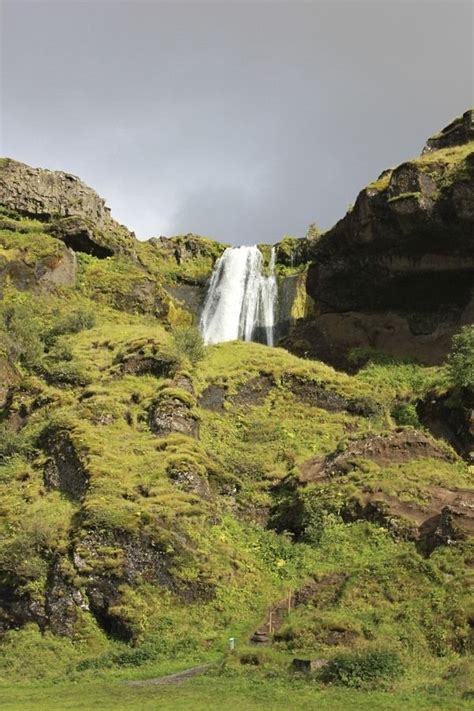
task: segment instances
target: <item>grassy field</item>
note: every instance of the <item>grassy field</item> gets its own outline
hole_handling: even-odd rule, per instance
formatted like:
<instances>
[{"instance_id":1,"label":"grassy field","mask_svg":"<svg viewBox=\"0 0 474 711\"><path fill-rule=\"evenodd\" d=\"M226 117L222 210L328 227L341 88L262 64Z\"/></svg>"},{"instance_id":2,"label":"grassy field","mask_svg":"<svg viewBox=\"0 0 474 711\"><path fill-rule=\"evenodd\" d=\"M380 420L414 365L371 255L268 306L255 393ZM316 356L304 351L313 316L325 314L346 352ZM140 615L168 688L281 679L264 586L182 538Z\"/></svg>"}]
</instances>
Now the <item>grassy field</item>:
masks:
<instances>
[{"instance_id":1,"label":"grassy field","mask_svg":"<svg viewBox=\"0 0 474 711\"><path fill-rule=\"evenodd\" d=\"M21 681L13 685L0 680L0 707L6 711L133 711L211 711L224 708L240 711L310 711L426 711L461 711L472 708L472 668L468 661L454 657L436 660L431 664L426 662L409 671L397 682L374 689L347 688L322 684L315 680L272 668L242 667L236 658L228 659L226 664L218 663L206 673L176 684L133 686L129 684L130 680L155 678L182 670L196 664L196 660L153 664L134 669L87 672L64 681L28 683Z\"/></svg>"},{"instance_id":2,"label":"grassy field","mask_svg":"<svg viewBox=\"0 0 474 711\"><path fill-rule=\"evenodd\" d=\"M217 677L208 675L184 682L180 685L131 687L121 680L109 681L105 679L82 683L57 684L49 687L31 686L0 687L2 700L1 707L6 711L92 711L159 710L182 711L192 709L196 711L226 708L245 711L288 711L292 709L302 711L317 709L323 711L377 711L416 711L439 709L453 711L472 708L472 700L457 697L435 685L418 690L408 686L403 689L380 691L366 691L338 688L320 688L306 680L254 679L247 677Z\"/></svg>"}]
</instances>

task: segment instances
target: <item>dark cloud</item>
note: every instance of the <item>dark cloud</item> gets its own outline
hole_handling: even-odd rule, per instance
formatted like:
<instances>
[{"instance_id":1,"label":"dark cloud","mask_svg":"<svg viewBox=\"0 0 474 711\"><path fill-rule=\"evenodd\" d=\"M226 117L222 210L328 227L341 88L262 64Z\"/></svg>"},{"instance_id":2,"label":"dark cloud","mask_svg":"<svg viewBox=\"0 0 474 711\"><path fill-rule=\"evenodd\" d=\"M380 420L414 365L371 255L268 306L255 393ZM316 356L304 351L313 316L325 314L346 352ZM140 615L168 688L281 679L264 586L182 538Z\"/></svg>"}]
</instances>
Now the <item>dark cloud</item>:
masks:
<instances>
[{"instance_id":1,"label":"dark cloud","mask_svg":"<svg viewBox=\"0 0 474 711\"><path fill-rule=\"evenodd\" d=\"M360 188L386 167L418 153L426 137L467 108L472 99L471 3L404 0L305 2L151 2L110 0L46 2L42 1L4 0L2 24L2 152L27 163L75 172L106 197L115 216L143 236L195 231L232 243L275 242L283 233L304 234L310 221L327 227L342 215Z\"/></svg>"}]
</instances>

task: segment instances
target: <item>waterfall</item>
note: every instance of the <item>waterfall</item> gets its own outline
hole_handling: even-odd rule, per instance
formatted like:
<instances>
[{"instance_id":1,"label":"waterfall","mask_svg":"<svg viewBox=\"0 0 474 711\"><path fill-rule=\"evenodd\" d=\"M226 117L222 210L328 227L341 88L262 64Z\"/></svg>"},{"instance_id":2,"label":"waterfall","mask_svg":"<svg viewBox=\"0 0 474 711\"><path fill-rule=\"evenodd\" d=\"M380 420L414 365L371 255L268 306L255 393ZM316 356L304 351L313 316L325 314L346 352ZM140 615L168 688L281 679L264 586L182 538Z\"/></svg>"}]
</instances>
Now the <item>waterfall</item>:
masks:
<instances>
[{"instance_id":1,"label":"waterfall","mask_svg":"<svg viewBox=\"0 0 474 711\"><path fill-rule=\"evenodd\" d=\"M277 284L274 271L275 263L275 252L273 248L267 276L263 272L263 257L257 246L243 247L227 248L217 261L211 279L201 316L200 325L205 343L210 344L239 339L248 341L255 340L263 341L269 345L273 345L274 339L275 311L277 299Z\"/></svg>"}]
</instances>

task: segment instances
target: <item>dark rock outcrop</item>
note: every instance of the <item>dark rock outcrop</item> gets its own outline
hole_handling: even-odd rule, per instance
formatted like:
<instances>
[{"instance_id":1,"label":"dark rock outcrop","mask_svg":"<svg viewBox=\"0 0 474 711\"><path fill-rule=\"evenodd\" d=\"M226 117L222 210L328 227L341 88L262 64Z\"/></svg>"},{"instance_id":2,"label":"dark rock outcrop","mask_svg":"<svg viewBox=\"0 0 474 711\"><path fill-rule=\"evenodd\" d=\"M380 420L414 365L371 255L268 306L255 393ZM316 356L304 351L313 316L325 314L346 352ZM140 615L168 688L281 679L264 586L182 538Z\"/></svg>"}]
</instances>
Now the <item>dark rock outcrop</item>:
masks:
<instances>
[{"instance_id":1,"label":"dark rock outcrop","mask_svg":"<svg viewBox=\"0 0 474 711\"><path fill-rule=\"evenodd\" d=\"M136 581L149 583L171 592L184 602L191 602L211 599L214 594L214 586L199 579L191 582L181 581L172 571L172 560L160 544L147 535L133 535L120 531L91 529L83 532L73 552L73 562L75 568L82 578L89 608L102 628L111 636L127 641L135 640L138 633L135 623L129 619L120 605L124 586L132 586Z\"/></svg>"},{"instance_id":2,"label":"dark rock outcrop","mask_svg":"<svg viewBox=\"0 0 474 711\"><path fill-rule=\"evenodd\" d=\"M114 368L118 368L121 374L141 375L148 374L158 377L168 377L174 374L178 366L177 359L168 353L164 352L162 345L158 342L152 339L143 339L130 342L118 353L114 361Z\"/></svg>"},{"instance_id":3,"label":"dark rock outcrop","mask_svg":"<svg viewBox=\"0 0 474 711\"><path fill-rule=\"evenodd\" d=\"M69 217L55 220L49 229L49 233L61 240L69 247L76 252L82 252L100 258L104 258L114 255L114 250L108 243L106 238L92 223L81 217Z\"/></svg>"},{"instance_id":4,"label":"dark rock outcrop","mask_svg":"<svg viewBox=\"0 0 474 711\"><path fill-rule=\"evenodd\" d=\"M348 353L353 348L375 349L397 357L412 357L427 364L440 363L449 349L452 335L474 318L474 200L474 143L466 143L472 136L472 128L460 130L457 120L442 133L457 136L454 147L445 151L434 150L441 146L434 142L432 151L383 174L360 193L352 210L316 242L306 284L319 312L314 319L298 323L286 344L299 354L321 358L339 367L350 367ZM465 119L466 125L472 126L472 112Z\"/></svg>"},{"instance_id":5,"label":"dark rock outcrop","mask_svg":"<svg viewBox=\"0 0 474 711\"><path fill-rule=\"evenodd\" d=\"M211 266L224 250L226 245L192 233L171 237L165 237L151 238L148 244L173 258L179 266L189 262L197 262L202 261L202 267ZM196 279L184 279L190 283L201 283L202 278L206 279L208 275L208 270L204 269L204 274L196 273Z\"/></svg>"},{"instance_id":6,"label":"dark rock outcrop","mask_svg":"<svg viewBox=\"0 0 474 711\"><path fill-rule=\"evenodd\" d=\"M53 430L47 432L41 439L41 445L48 456L44 469L44 482L47 489L58 490L73 500L80 501L86 494L89 484L89 476L79 456L70 434L67 430Z\"/></svg>"},{"instance_id":7,"label":"dark rock outcrop","mask_svg":"<svg viewBox=\"0 0 474 711\"><path fill-rule=\"evenodd\" d=\"M45 594L45 613L47 624L53 633L60 635L66 635L71 636L74 632L74 626L77 620L79 610L89 610L89 605L87 599L81 590L70 581L66 577L61 569L61 560L59 559L52 563L49 571Z\"/></svg>"},{"instance_id":8,"label":"dark rock outcrop","mask_svg":"<svg viewBox=\"0 0 474 711\"><path fill-rule=\"evenodd\" d=\"M470 109L461 116L455 119L438 133L429 138L423 150L423 154L436 150L463 144L474 139L474 109Z\"/></svg>"},{"instance_id":9,"label":"dark rock outcrop","mask_svg":"<svg viewBox=\"0 0 474 711\"><path fill-rule=\"evenodd\" d=\"M38 219L53 224L52 231L67 244L77 251L85 251L96 256L105 256L109 253L133 250L134 236L124 227L120 225L111 217L110 210L103 199L92 189L75 176L64 172L35 168L8 158L0 159L0 204L20 215Z\"/></svg>"},{"instance_id":10,"label":"dark rock outcrop","mask_svg":"<svg viewBox=\"0 0 474 711\"><path fill-rule=\"evenodd\" d=\"M429 555L437 546L444 545L474 537L474 490L431 485L425 486L423 502L389 493L368 482L358 492L349 496L340 508L340 514L346 522L366 520L388 529L395 538L414 541L420 550ZM356 469L360 461L372 462L382 467L404 464L417 459L439 460L449 462L456 459L456 455L424 433L410 429L398 429L393 432L380 435L368 435L351 440L345 449L330 454L325 457L317 457L301 465L297 480L299 485L324 485L335 479L341 482ZM288 521L297 522L301 517L301 509L297 499Z\"/></svg>"},{"instance_id":11,"label":"dark rock outcrop","mask_svg":"<svg viewBox=\"0 0 474 711\"><path fill-rule=\"evenodd\" d=\"M234 406L244 408L253 407L262 405L275 383L272 376L261 372L259 375L248 380L239 386L235 395L229 397L229 400Z\"/></svg>"},{"instance_id":12,"label":"dark rock outcrop","mask_svg":"<svg viewBox=\"0 0 474 711\"><path fill-rule=\"evenodd\" d=\"M151 429L159 436L165 436L174 433L178 433L197 438L199 435L199 424L197 416L193 409L193 403L192 398L185 390L181 393L177 390L170 389L169 391L162 391L157 399L152 405L149 412L149 424Z\"/></svg>"},{"instance_id":13,"label":"dark rock outcrop","mask_svg":"<svg viewBox=\"0 0 474 711\"><path fill-rule=\"evenodd\" d=\"M306 404L315 407L331 412L335 412L346 411L356 415L367 416L379 414L383 411L382 406L374 400L367 398L349 398L314 381L306 379L292 373L287 373L282 376L282 384L291 391L292 395Z\"/></svg>"},{"instance_id":14,"label":"dark rock outcrop","mask_svg":"<svg viewBox=\"0 0 474 711\"><path fill-rule=\"evenodd\" d=\"M224 411L224 406L226 395L226 388L220 385L210 383L203 392L199 400L199 406L205 409L215 412L220 412Z\"/></svg>"},{"instance_id":15,"label":"dark rock outcrop","mask_svg":"<svg viewBox=\"0 0 474 711\"><path fill-rule=\"evenodd\" d=\"M211 492L204 468L190 457L183 456L183 457L175 459L168 465L166 470L169 477L176 487L188 493L192 493L205 499L210 499Z\"/></svg>"},{"instance_id":16,"label":"dark rock outcrop","mask_svg":"<svg viewBox=\"0 0 474 711\"><path fill-rule=\"evenodd\" d=\"M4 259L0 255L0 289L8 282L21 291L32 291L36 293L48 292L58 287L72 286L76 283L77 269L77 262L75 253L66 247L60 246L55 253L42 257L32 263L28 261L19 253L10 259Z\"/></svg>"},{"instance_id":17,"label":"dark rock outcrop","mask_svg":"<svg viewBox=\"0 0 474 711\"><path fill-rule=\"evenodd\" d=\"M442 395L434 394L429 394L417 404L417 413L421 423L430 430L434 436L443 438L465 459L470 463L474 463L474 396L468 389L460 390L455 389Z\"/></svg>"},{"instance_id":18,"label":"dark rock outcrop","mask_svg":"<svg viewBox=\"0 0 474 711\"><path fill-rule=\"evenodd\" d=\"M89 607L103 629L111 636L128 641L134 640L135 634L133 624L121 612L120 606L121 594L121 586L133 584L138 577L142 581L153 583L169 589L174 587L174 582L169 570L170 563L169 558L160 547L147 537L136 537L116 531L99 531L93 529L84 531L73 552L74 567L82 577Z\"/></svg>"}]
</instances>

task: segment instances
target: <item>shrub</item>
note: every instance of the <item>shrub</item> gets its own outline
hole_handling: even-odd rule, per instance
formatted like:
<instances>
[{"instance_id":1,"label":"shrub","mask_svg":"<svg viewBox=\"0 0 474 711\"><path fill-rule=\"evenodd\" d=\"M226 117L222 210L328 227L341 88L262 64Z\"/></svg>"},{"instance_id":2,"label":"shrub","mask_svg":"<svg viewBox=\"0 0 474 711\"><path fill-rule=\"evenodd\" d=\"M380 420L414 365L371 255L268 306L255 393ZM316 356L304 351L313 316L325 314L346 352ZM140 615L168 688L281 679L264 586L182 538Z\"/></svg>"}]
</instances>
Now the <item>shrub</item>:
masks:
<instances>
[{"instance_id":1,"label":"shrub","mask_svg":"<svg viewBox=\"0 0 474 711\"><path fill-rule=\"evenodd\" d=\"M96 320L95 315L92 311L86 310L78 310L63 316L56 321L47 332L44 337L45 343L49 346L53 344L59 336L67 334L72 334L93 328Z\"/></svg>"},{"instance_id":2,"label":"shrub","mask_svg":"<svg viewBox=\"0 0 474 711\"><path fill-rule=\"evenodd\" d=\"M79 386L84 387L90 384L92 380L90 373L82 366L65 360L53 361L55 360L47 360L41 370L41 374L48 383L59 387L64 386Z\"/></svg>"},{"instance_id":3,"label":"shrub","mask_svg":"<svg viewBox=\"0 0 474 711\"><path fill-rule=\"evenodd\" d=\"M175 347L179 355L183 355L187 357L192 364L194 365L204 358L205 352L204 342L201 334L198 328L191 326L181 325L183 326L178 326L173 329L173 336Z\"/></svg>"},{"instance_id":4,"label":"shrub","mask_svg":"<svg viewBox=\"0 0 474 711\"><path fill-rule=\"evenodd\" d=\"M13 430L5 423L0 423L0 463L5 460L17 455L26 455L32 450L32 443L20 432L16 432Z\"/></svg>"},{"instance_id":5,"label":"shrub","mask_svg":"<svg viewBox=\"0 0 474 711\"><path fill-rule=\"evenodd\" d=\"M0 350L14 361L18 361L26 367L35 367L40 361L44 351L41 335L41 325L28 304L24 302L0 306Z\"/></svg>"},{"instance_id":6,"label":"shrub","mask_svg":"<svg viewBox=\"0 0 474 711\"><path fill-rule=\"evenodd\" d=\"M415 403L399 403L393 408L391 413L397 424L404 426L412 426L416 428L420 428L420 422Z\"/></svg>"},{"instance_id":7,"label":"shrub","mask_svg":"<svg viewBox=\"0 0 474 711\"><path fill-rule=\"evenodd\" d=\"M468 325L463 328L460 333L454 336L452 340L452 349L447 361L448 371L452 381L456 385L460 387L464 387L474 392L474 325Z\"/></svg>"},{"instance_id":8,"label":"shrub","mask_svg":"<svg viewBox=\"0 0 474 711\"><path fill-rule=\"evenodd\" d=\"M109 652L97 657L84 659L79 662L76 667L77 671L81 672L89 670L109 669L113 667L137 667L157 657L152 651L142 648L137 648L118 652Z\"/></svg>"},{"instance_id":9,"label":"shrub","mask_svg":"<svg viewBox=\"0 0 474 711\"><path fill-rule=\"evenodd\" d=\"M367 685L372 685L397 678L403 673L403 665L397 652L389 650L372 650L367 652L351 653L342 653L333 658L321 672L321 677L324 682L339 684L351 687L361 687Z\"/></svg>"}]
</instances>

